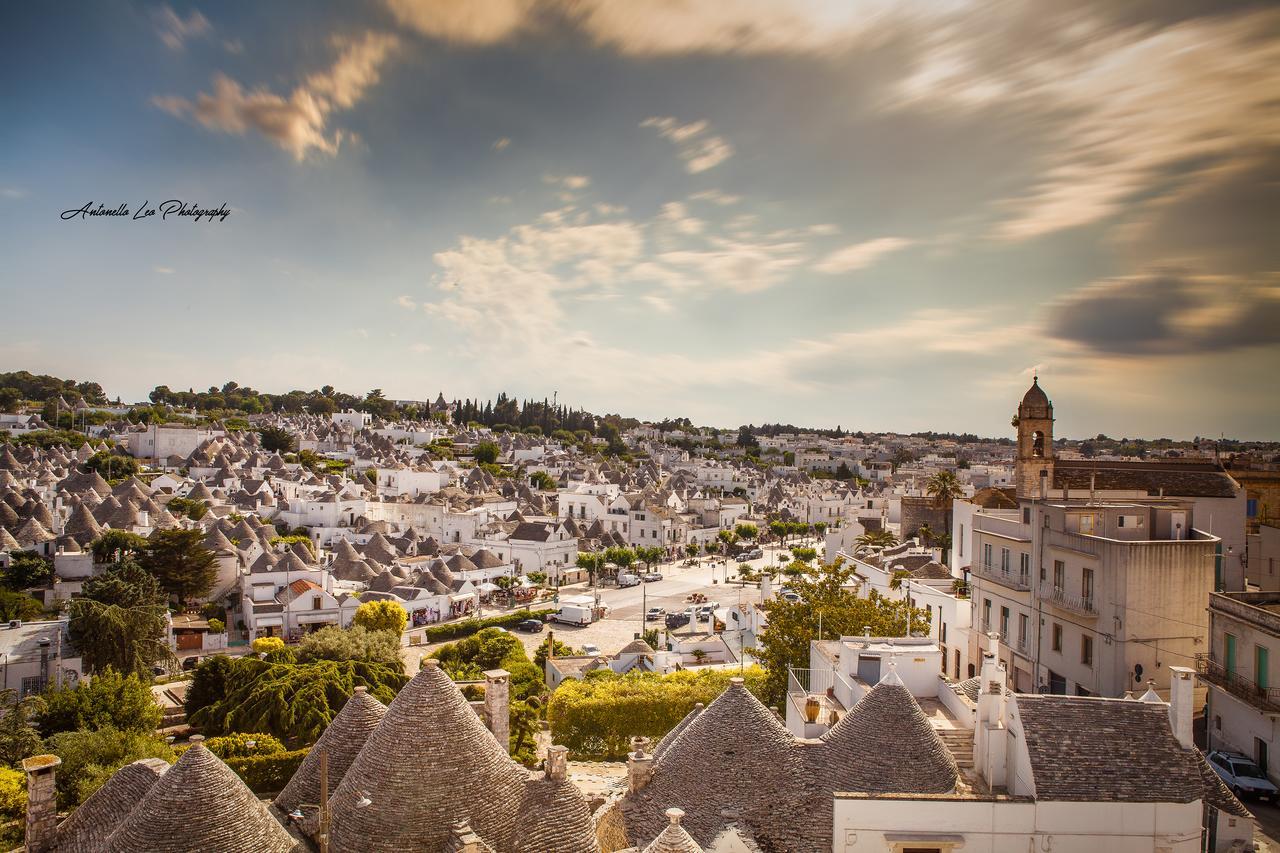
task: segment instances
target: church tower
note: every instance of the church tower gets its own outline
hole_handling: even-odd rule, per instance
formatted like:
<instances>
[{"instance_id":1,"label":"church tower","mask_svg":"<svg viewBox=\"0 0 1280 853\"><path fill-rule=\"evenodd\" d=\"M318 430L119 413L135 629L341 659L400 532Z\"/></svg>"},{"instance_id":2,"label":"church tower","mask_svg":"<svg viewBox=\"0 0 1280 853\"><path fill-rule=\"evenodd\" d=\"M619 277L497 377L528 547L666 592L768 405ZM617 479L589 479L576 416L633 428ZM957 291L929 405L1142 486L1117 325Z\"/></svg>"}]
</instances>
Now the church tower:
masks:
<instances>
[{"instance_id":1,"label":"church tower","mask_svg":"<svg viewBox=\"0 0 1280 853\"><path fill-rule=\"evenodd\" d=\"M1052 486L1053 472L1053 405L1038 384L1038 376L1034 376L1032 385L1023 397L1014 420L1018 433L1015 477L1017 497L1022 498L1042 498Z\"/></svg>"}]
</instances>

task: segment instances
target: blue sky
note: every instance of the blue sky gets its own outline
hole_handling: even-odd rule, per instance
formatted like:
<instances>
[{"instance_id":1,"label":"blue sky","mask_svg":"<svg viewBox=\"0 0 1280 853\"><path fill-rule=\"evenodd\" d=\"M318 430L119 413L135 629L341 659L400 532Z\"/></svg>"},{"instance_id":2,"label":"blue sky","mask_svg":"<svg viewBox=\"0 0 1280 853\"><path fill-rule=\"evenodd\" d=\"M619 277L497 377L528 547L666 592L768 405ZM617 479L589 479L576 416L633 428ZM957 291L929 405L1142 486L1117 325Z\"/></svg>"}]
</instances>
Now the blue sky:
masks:
<instances>
[{"instance_id":1,"label":"blue sky","mask_svg":"<svg viewBox=\"0 0 1280 853\"><path fill-rule=\"evenodd\" d=\"M728 425L779 421L851 428L967 430L1000 436L1034 369L1056 401L1060 434L1275 437L1280 336L1276 184L1280 173L1280 10L1252 4L1099 3L1064 6L966 1L835 3L383 0L375 3L163 4L109 1L57 12L43 4L6 5L0 25L0 294L11 319L0 342L0 366L100 380L110 393L140 399L154 385L205 387L232 379L270 391L330 384L356 393L380 386L392 397L549 396L596 411ZM136 207L173 198L233 211L224 222L59 219L60 212L89 202Z\"/></svg>"}]
</instances>

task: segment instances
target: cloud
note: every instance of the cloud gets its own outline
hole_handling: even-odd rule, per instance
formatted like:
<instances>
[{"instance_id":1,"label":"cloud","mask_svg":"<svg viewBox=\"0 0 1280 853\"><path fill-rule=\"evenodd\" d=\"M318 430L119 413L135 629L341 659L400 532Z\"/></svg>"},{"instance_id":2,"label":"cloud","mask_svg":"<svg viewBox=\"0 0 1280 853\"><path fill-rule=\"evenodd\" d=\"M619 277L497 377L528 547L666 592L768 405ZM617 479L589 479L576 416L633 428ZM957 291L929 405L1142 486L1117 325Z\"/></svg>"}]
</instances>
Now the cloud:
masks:
<instances>
[{"instance_id":1,"label":"cloud","mask_svg":"<svg viewBox=\"0 0 1280 853\"><path fill-rule=\"evenodd\" d=\"M544 183L561 186L569 190L577 190L584 189L590 185L590 177L581 175L565 175L545 174L543 178Z\"/></svg>"},{"instance_id":2,"label":"cloud","mask_svg":"<svg viewBox=\"0 0 1280 853\"><path fill-rule=\"evenodd\" d=\"M1280 344L1280 276L1250 279L1194 275L1180 271L1161 271L1144 275L1104 280L1079 289L1048 309L1047 330L1052 337L1099 354L1126 355L1201 354L1249 347Z\"/></svg>"},{"instance_id":3,"label":"cloud","mask_svg":"<svg viewBox=\"0 0 1280 853\"><path fill-rule=\"evenodd\" d=\"M743 198L739 195L727 194L715 189L710 189L691 194L688 198L692 201L705 201L724 206L732 205L738 203Z\"/></svg>"},{"instance_id":4,"label":"cloud","mask_svg":"<svg viewBox=\"0 0 1280 853\"><path fill-rule=\"evenodd\" d=\"M177 271L174 268L165 266L157 266L159 265L153 267L153 272L158 274L169 275L173 274Z\"/></svg>"},{"instance_id":5,"label":"cloud","mask_svg":"<svg viewBox=\"0 0 1280 853\"><path fill-rule=\"evenodd\" d=\"M381 66L400 44L394 36L370 32L357 39L339 39L335 43L340 50L339 57L329 69L310 75L286 98L261 87L246 91L239 83L220 73L213 78L213 93L200 93L194 101L174 96L160 96L152 99L153 106L178 117L191 118L208 129L240 136L253 128L300 161L313 151L330 155L336 154L342 140L350 135L340 130L328 132L327 125L331 113L355 106L369 88L379 82Z\"/></svg>"},{"instance_id":6,"label":"cloud","mask_svg":"<svg viewBox=\"0 0 1280 853\"><path fill-rule=\"evenodd\" d=\"M411 352L418 354L426 353L432 350L431 345L421 342L411 344L409 348Z\"/></svg>"},{"instance_id":7,"label":"cloud","mask_svg":"<svg viewBox=\"0 0 1280 853\"><path fill-rule=\"evenodd\" d=\"M154 11L153 16L157 32L162 42L171 50L182 50L188 39L209 37L214 29L209 21L197 10L193 10L184 20L170 6L166 5Z\"/></svg>"},{"instance_id":8,"label":"cloud","mask_svg":"<svg viewBox=\"0 0 1280 853\"><path fill-rule=\"evenodd\" d=\"M418 306L416 302L408 295L400 295L395 300L395 302L398 306L411 311L417 310Z\"/></svg>"},{"instance_id":9,"label":"cloud","mask_svg":"<svg viewBox=\"0 0 1280 853\"><path fill-rule=\"evenodd\" d=\"M27 191L20 188L10 187L0 188L0 198L15 200L22 199L28 195Z\"/></svg>"},{"instance_id":10,"label":"cloud","mask_svg":"<svg viewBox=\"0 0 1280 853\"><path fill-rule=\"evenodd\" d=\"M837 274L862 269L873 265L882 257L912 245L913 241L900 238L885 237L855 244L832 252L813 265L815 271L830 274Z\"/></svg>"},{"instance_id":11,"label":"cloud","mask_svg":"<svg viewBox=\"0 0 1280 853\"><path fill-rule=\"evenodd\" d=\"M673 117L650 117L641 122L640 127L654 127L665 138L675 143L678 147L680 157L685 160L686 171L695 174L711 169L731 157L734 152L733 146L721 137L707 134L708 122L704 120L683 124Z\"/></svg>"},{"instance_id":12,"label":"cloud","mask_svg":"<svg viewBox=\"0 0 1280 853\"><path fill-rule=\"evenodd\" d=\"M996 207L1000 220L994 235L1006 240L1024 240L1106 219L1134 205L1141 206L1200 183L1221 178L1224 164L1241 169L1256 163L1263 150L1280 142L1280 79L1272 70L1280 65L1280 39L1263 35L1280 29L1280 9L1268 9L1187 19L1163 26L1148 17L1139 25L1111 22L1101 16L1110 8L1064 7L1046 14L1043 7L1030 4L996 20L993 15L952 16L919 38L917 66L886 99L882 107L963 113L989 109L1015 121L1038 155L1037 171L1023 189L1008 194Z\"/></svg>"},{"instance_id":13,"label":"cloud","mask_svg":"<svg viewBox=\"0 0 1280 853\"><path fill-rule=\"evenodd\" d=\"M492 150L500 152L504 150L510 146L511 142L510 138L503 137L495 141L492 145Z\"/></svg>"},{"instance_id":14,"label":"cloud","mask_svg":"<svg viewBox=\"0 0 1280 853\"><path fill-rule=\"evenodd\" d=\"M507 40L532 24L531 18L535 5L534 0L386 0L386 5L396 19L403 25L429 37L457 43L475 45L490 45Z\"/></svg>"}]
</instances>

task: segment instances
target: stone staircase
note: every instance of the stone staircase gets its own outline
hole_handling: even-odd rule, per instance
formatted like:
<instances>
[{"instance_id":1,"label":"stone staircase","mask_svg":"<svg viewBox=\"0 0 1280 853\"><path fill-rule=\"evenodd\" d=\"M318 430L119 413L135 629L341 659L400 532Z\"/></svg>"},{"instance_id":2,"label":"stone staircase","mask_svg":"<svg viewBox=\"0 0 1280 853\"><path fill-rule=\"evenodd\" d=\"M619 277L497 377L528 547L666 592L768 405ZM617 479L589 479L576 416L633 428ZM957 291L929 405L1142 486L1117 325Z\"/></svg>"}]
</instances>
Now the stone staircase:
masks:
<instances>
[{"instance_id":1,"label":"stone staircase","mask_svg":"<svg viewBox=\"0 0 1280 853\"><path fill-rule=\"evenodd\" d=\"M973 731L968 729L948 728L939 728L935 731L951 753L962 775L968 775L974 767L973 756Z\"/></svg>"}]
</instances>

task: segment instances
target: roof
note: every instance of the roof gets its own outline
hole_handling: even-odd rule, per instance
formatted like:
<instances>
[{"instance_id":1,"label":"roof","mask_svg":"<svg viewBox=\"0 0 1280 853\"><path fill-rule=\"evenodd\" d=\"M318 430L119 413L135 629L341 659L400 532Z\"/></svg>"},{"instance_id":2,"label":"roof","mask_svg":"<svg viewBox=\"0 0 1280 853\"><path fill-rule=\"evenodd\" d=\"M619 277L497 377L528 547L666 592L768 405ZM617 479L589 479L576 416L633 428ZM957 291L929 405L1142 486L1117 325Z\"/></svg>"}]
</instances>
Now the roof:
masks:
<instances>
[{"instance_id":1,"label":"roof","mask_svg":"<svg viewBox=\"0 0 1280 853\"><path fill-rule=\"evenodd\" d=\"M316 803L319 797L320 781L319 757L322 752L328 752L328 770L331 789L336 788L370 735L386 714L387 707L367 693L367 688L357 686L353 694L325 730L274 802L284 812L291 811L302 803Z\"/></svg>"},{"instance_id":2,"label":"roof","mask_svg":"<svg viewBox=\"0 0 1280 853\"><path fill-rule=\"evenodd\" d=\"M1053 468L1053 488L1082 492L1093 488L1100 491L1139 491L1151 496L1233 498L1239 492L1239 486L1225 470L1211 462L1168 459L1149 462L1131 462L1070 459L1055 461Z\"/></svg>"},{"instance_id":3,"label":"roof","mask_svg":"<svg viewBox=\"0 0 1280 853\"><path fill-rule=\"evenodd\" d=\"M1204 788L1193 750L1184 749L1170 728L1167 705L1120 699L1018 694L1015 699L1032 768L1036 799L1054 801L1107 801L1185 803L1204 797Z\"/></svg>"},{"instance_id":4,"label":"roof","mask_svg":"<svg viewBox=\"0 0 1280 853\"><path fill-rule=\"evenodd\" d=\"M198 741L180 757L177 763L153 784L111 834L104 849L113 853L132 853L141 849L158 853L183 853L200 850L217 850L223 853L283 853L294 850L297 843L237 775Z\"/></svg>"},{"instance_id":5,"label":"roof","mask_svg":"<svg viewBox=\"0 0 1280 853\"><path fill-rule=\"evenodd\" d=\"M77 808L57 828L57 849L66 853L77 853L101 850L110 834L133 807L168 770L170 765L162 759L152 758L132 762L119 769L96 791Z\"/></svg>"}]
</instances>

